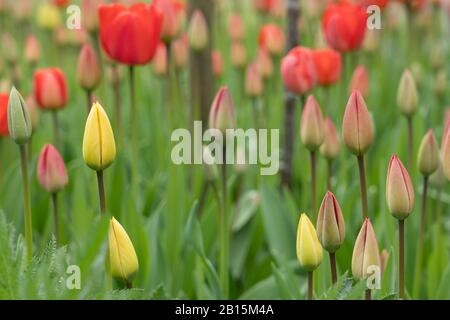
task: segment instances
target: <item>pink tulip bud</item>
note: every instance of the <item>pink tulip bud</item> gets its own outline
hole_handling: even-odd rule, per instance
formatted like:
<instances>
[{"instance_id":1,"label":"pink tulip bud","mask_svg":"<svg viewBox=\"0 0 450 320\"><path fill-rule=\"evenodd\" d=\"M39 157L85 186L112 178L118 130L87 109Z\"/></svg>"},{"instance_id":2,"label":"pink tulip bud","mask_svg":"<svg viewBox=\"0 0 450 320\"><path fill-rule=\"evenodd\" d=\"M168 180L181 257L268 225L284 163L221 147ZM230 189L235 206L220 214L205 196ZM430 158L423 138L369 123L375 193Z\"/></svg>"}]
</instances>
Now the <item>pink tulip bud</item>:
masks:
<instances>
[{"instance_id":1,"label":"pink tulip bud","mask_svg":"<svg viewBox=\"0 0 450 320\"><path fill-rule=\"evenodd\" d=\"M196 9L193 13L190 21L188 30L189 38L190 45L193 50L200 51L204 50L208 46L209 38L209 32L207 23L202 11Z\"/></svg>"},{"instance_id":2,"label":"pink tulip bud","mask_svg":"<svg viewBox=\"0 0 450 320\"><path fill-rule=\"evenodd\" d=\"M354 247L352 257L352 271L353 277L357 280L361 280L365 279L373 273L375 268L381 268L381 265L377 240L376 236L369 218L366 218L357 237Z\"/></svg>"},{"instance_id":3,"label":"pink tulip bud","mask_svg":"<svg viewBox=\"0 0 450 320\"><path fill-rule=\"evenodd\" d=\"M231 39L231 40L236 41L242 41L244 38L244 25L240 15L235 13L236 14L231 14L228 21L228 32Z\"/></svg>"},{"instance_id":4,"label":"pink tulip bud","mask_svg":"<svg viewBox=\"0 0 450 320\"><path fill-rule=\"evenodd\" d=\"M238 42L234 41L231 47L231 61L234 66L238 68L244 68L246 63L246 50L244 46L243 46L241 42Z\"/></svg>"},{"instance_id":5,"label":"pink tulip bud","mask_svg":"<svg viewBox=\"0 0 450 320\"><path fill-rule=\"evenodd\" d=\"M171 48L171 55L173 58L174 64L176 69L178 69L178 70L183 68L187 65L189 56L189 52L188 39L186 34L183 34L178 38L172 41Z\"/></svg>"},{"instance_id":6,"label":"pink tulip bud","mask_svg":"<svg viewBox=\"0 0 450 320\"><path fill-rule=\"evenodd\" d=\"M166 45L162 42L160 42L157 47L153 62L153 70L155 74L159 76L163 76L167 74L167 52Z\"/></svg>"},{"instance_id":7,"label":"pink tulip bud","mask_svg":"<svg viewBox=\"0 0 450 320\"><path fill-rule=\"evenodd\" d=\"M82 16L83 17L81 21L82 21L83 27L90 32L98 30L99 21L98 20L98 7L101 2L102 4L102 0L82 0L81 6Z\"/></svg>"},{"instance_id":8,"label":"pink tulip bud","mask_svg":"<svg viewBox=\"0 0 450 320\"><path fill-rule=\"evenodd\" d=\"M356 90L360 91L363 97L367 97L369 92L369 76L367 70L364 66L360 65L354 70L349 86L349 91L350 93Z\"/></svg>"},{"instance_id":9,"label":"pink tulip bud","mask_svg":"<svg viewBox=\"0 0 450 320\"><path fill-rule=\"evenodd\" d=\"M281 73L283 78L284 84L289 91L299 95L303 95L312 89L316 82L316 74L312 50L304 47L296 47L289 51L287 55L283 59L281 63Z\"/></svg>"},{"instance_id":10,"label":"pink tulip bud","mask_svg":"<svg viewBox=\"0 0 450 320\"><path fill-rule=\"evenodd\" d=\"M219 50L213 50L212 55L212 63L213 75L217 78L221 77L223 73L223 64L224 64L222 56Z\"/></svg>"},{"instance_id":11,"label":"pink tulip bud","mask_svg":"<svg viewBox=\"0 0 450 320\"><path fill-rule=\"evenodd\" d=\"M317 232L318 238L323 248L329 252L333 253L337 251L344 241L345 237L345 225L340 206L333 193L328 190L321 204L317 220Z\"/></svg>"},{"instance_id":12,"label":"pink tulip bud","mask_svg":"<svg viewBox=\"0 0 450 320\"><path fill-rule=\"evenodd\" d=\"M418 163L419 171L425 176L429 176L437 170L439 166L439 150L435 136L432 129L429 129L425 136L424 136L420 145L418 156Z\"/></svg>"},{"instance_id":13,"label":"pink tulip bud","mask_svg":"<svg viewBox=\"0 0 450 320\"><path fill-rule=\"evenodd\" d=\"M92 47L87 43L82 46L78 59L77 72L77 80L82 88L88 90L92 90L97 87L101 80L102 73L100 64L96 53Z\"/></svg>"},{"instance_id":14,"label":"pink tulip bud","mask_svg":"<svg viewBox=\"0 0 450 320\"><path fill-rule=\"evenodd\" d=\"M260 46L265 48L271 55L279 55L283 52L285 45L285 38L283 30L278 25L274 24L268 24L263 26L260 30L258 41Z\"/></svg>"},{"instance_id":15,"label":"pink tulip bud","mask_svg":"<svg viewBox=\"0 0 450 320\"><path fill-rule=\"evenodd\" d=\"M47 144L43 148L40 154L38 162L37 171L38 179L39 183L43 189L51 193L55 193L62 190L66 186L68 182L68 178L67 173L64 162L62 158L57 150L53 145Z\"/></svg>"},{"instance_id":16,"label":"pink tulip bud","mask_svg":"<svg viewBox=\"0 0 450 320\"><path fill-rule=\"evenodd\" d=\"M374 135L372 121L370 115L363 97L359 91L353 91L349 99L345 110L342 127L343 135L343 140L345 144L350 150L350 151L356 155L364 155L370 147L372 143Z\"/></svg>"},{"instance_id":17,"label":"pink tulip bud","mask_svg":"<svg viewBox=\"0 0 450 320\"><path fill-rule=\"evenodd\" d=\"M326 158L330 160L335 159L338 155L340 150L340 146L338 134L337 130L331 118L327 117L324 121L324 141L320 148L321 154Z\"/></svg>"},{"instance_id":18,"label":"pink tulip bud","mask_svg":"<svg viewBox=\"0 0 450 320\"><path fill-rule=\"evenodd\" d=\"M252 64L249 64L246 71L245 82L245 92L248 96L252 97L256 97L261 95L263 90L263 83L261 75L260 75L256 64L254 63L250 63Z\"/></svg>"},{"instance_id":19,"label":"pink tulip bud","mask_svg":"<svg viewBox=\"0 0 450 320\"><path fill-rule=\"evenodd\" d=\"M399 220L404 220L411 214L414 208L415 196L414 189L409 175L406 169L400 160L396 155L393 155L390 160L387 176L386 185L386 198L389 210L392 215Z\"/></svg>"},{"instance_id":20,"label":"pink tulip bud","mask_svg":"<svg viewBox=\"0 0 450 320\"><path fill-rule=\"evenodd\" d=\"M324 140L324 135L323 120L322 113L320 107L313 95L310 95L307 100L301 116L300 134L302 142L308 150L313 151L317 150L320 147Z\"/></svg>"},{"instance_id":21,"label":"pink tulip bud","mask_svg":"<svg viewBox=\"0 0 450 320\"><path fill-rule=\"evenodd\" d=\"M234 129L236 126L236 117L232 100L228 87L222 87L218 92L213 102L210 110L209 121L210 128L214 128L219 130L223 133L225 133L227 129Z\"/></svg>"},{"instance_id":22,"label":"pink tulip bud","mask_svg":"<svg viewBox=\"0 0 450 320\"><path fill-rule=\"evenodd\" d=\"M40 46L38 41L36 37L32 35L29 35L26 40L24 57L25 55L25 61L30 64L37 64L40 59L41 53Z\"/></svg>"},{"instance_id":23,"label":"pink tulip bud","mask_svg":"<svg viewBox=\"0 0 450 320\"><path fill-rule=\"evenodd\" d=\"M258 70L263 79L269 79L273 74L273 63L271 58L270 55L266 49L260 47L257 52L255 61L258 68Z\"/></svg>"}]
</instances>

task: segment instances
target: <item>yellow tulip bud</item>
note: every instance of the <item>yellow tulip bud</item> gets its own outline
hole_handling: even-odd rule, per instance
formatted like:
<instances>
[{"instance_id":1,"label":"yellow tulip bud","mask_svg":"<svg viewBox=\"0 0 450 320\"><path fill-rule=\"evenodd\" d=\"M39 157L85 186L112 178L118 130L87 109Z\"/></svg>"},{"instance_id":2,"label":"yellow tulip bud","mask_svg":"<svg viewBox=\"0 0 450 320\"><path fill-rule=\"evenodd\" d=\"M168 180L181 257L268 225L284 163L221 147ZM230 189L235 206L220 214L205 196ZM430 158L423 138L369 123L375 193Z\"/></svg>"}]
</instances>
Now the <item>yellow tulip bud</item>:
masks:
<instances>
[{"instance_id":1,"label":"yellow tulip bud","mask_svg":"<svg viewBox=\"0 0 450 320\"><path fill-rule=\"evenodd\" d=\"M109 244L109 249L110 269L111 275L115 278L123 280L125 282L130 283L133 277L137 272L139 268L139 265L136 253L132 243L128 235L120 223L113 217L110 221L109 236L108 234Z\"/></svg>"},{"instance_id":2,"label":"yellow tulip bud","mask_svg":"<svg viewBox=\"0 0 450 320\"><path fill-rule=\"evenodd\" d=\"M297 233L297 245L296 249L297 253L297 257L300 264L306 271L310 272L317 268L321 264L323 257L323 252L322 247L318 239L315 228L305 213L300 216Z\"/></svg>"},{"instance_id":3,"label":"yellow tulip bud","mask_svg":"<svg viewBox=\"0 0 450 320\"><path fill-rule=\"evenodd\" d=\"M39 6L37 12L37 25L42 28L45 29L53 30L57 28L61 23L61 18L60 13L57 7L53 5L48 3L44 3Z\"/></svg>"},{"instance_id":4,"label":"yellow tulip bud","mask_svg":"<svg viewBox=\"0 0 450 320\"><path fill-rule=\"evenodd\" d=\"M114 136L108 116L100 104L97 102L93 104L86 123L83 142L83 158L87 165L94 170L101 171L105 169L114 161L116 154L116 148Z\"/></svg>"}]
</instances>

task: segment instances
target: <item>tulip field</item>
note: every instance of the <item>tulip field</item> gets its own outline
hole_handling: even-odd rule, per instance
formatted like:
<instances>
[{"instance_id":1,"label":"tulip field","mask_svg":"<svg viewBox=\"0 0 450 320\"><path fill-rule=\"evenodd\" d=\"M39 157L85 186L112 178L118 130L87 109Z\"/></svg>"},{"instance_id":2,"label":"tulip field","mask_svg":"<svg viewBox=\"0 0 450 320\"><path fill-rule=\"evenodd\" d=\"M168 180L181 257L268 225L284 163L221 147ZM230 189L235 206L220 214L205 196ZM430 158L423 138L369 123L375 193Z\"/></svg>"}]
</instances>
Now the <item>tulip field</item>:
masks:
<instances>
[{"instance_id":1,"label":"tulip field","mask_svg":"<svg viewBox=\"0 0 450 320\"><path fill-rule=\"evenodd\" d=\"M176 300L450 300L450 0L0 0L0 300Z\"/></svg>"}]
</instances>

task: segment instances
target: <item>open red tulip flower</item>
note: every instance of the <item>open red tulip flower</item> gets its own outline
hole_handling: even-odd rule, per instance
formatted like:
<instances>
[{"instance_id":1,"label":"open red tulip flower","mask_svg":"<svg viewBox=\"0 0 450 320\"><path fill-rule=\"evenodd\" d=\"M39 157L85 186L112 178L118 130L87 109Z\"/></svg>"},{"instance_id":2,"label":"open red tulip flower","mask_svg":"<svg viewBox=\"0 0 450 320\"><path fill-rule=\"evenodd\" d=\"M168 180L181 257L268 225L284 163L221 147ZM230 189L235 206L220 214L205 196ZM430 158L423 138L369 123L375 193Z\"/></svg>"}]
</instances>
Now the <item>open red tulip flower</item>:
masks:
<instances>
[{"instance_id":1,"label":"open red tulip flower","mask_svg":"<svg viewBox=\"0 0 450 320\"><path fill-rule=\"evenodd\" d=\"M268 52L272 55L279 55L283 52L285 45L285 38L284 33L280 26L273 24L266 24L260 29L258 41L260 46L266 48Z\"/></svg>"},{"instance_id":2,"label":"open red tulip flower","mask_svg":"<svg viewBox=\"0 0 450 320\"><path fill-rule=\"evenodd\" d=\"M329 48L325 48L319 49L313 51L314 62L317 76L317 81L319 85L326 86L336 83L340 79L341 75L342 67L342 62L341 55L339 52Z\"/></svg>"},{"instance_id":3,"label":"open red tulip flower","mask_svg":"<svg viewBox=\"0 0 450 320\"><path fill-rule=\"evenodd\" d=\"M0 137L3 136L7 136L9 135L8 124L8 119L7 112L8 108L9 94L1 93L0 94Z\"/></svg>"},{"instance_id":4,"label":"open red tulip flower","mask_svg":"<svg viewBox=\"0 0 450 320\"><path fill-rule=\"evenodd\" d=\"M366 30L366 23L367 15L365 10L362 6L345 1L330 4L325 11L322 20L322 26L324 35L328 45L338 51L345 52L356 50L360 47L363 41Z\"/></svg>"},{"instance_id":5,"label":"open red tulip flower","mask_svg":"<svg viewBox=\"0 0 450 320\"><path fill-rule=\"evenodd\" d=\"M39 108L53 110L64 108L68 100L68 90L65 76L62 70L58 68L44 68L37 70L34 74L34 91L35 99L39 107Z\"/></svg>"},{"instance_id":6,"label":"open red tulip flower","mask_svg":"<svg viewBox=\"0 0 450 320\"><path fill-rule=\"evenodd\" d=\"M283 59L281 63L281 72L284 84L289 91L299 95L304 95L313 88L316 82L316 71L314 63L313 53L311 49L299 46L289 51L287 55Z\"/></svg>"},{"instance_id":7,"label":"open red tulip flower","mask_svg":"<svg viewBox=\"0 0 450 320\"><path fill-rule=\"evenodd\" d=\"M70 2L70 0L52 0L53 4L61 8L66 7Z\"/></svg>"},{"instance_id":8,"label":"open red tulip flower","mask_svg":"<svg viewBox=\"0 0 450 320\"><path fill-rule=\"evenodd\" d=\"M149 63L154 56L159 41L163 23L163 17L161 13L154 4L138 3L128 7L118 3L107 5L102 3L99 7L100 39L104 50L110 58L118 62L129 65L141 65Z\"/></svg>"},{"instance_id":9,"label":"open red tulip flower","mask_svg":"<svg viewBox=\"0 0 450 320\"><path fill-rule=\"evenodd\" d=\"M57 192L63 189L67 185L68 181L68 177L65 165L63 160L57 149L51 144L46 144L43 148L38 159L37 172L38 181L42 188L48 192L53 193Z\"/></svg>"}]
</instances>

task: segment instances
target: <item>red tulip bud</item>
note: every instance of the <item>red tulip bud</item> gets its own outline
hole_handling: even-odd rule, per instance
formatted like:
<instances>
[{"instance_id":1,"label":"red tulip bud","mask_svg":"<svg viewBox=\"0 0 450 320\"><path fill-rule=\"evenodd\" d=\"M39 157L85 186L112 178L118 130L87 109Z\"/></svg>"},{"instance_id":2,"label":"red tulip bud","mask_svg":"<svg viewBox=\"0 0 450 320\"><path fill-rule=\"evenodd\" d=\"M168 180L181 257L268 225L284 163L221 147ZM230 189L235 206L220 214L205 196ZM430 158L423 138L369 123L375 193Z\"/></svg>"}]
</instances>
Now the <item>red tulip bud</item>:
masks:
<instances>
[{"instance_id":1,"label":"red tulip bud","mask_svg":"<svg viewBox=\"0 0 450 320\"><path fill-rule=\"evenodd\" d=\"M285 38L283 30L278 25L274 24L267 24L262 27L260 31L258 41L260 46L265 48L270 54L275 55L279 55L283 52L285 45Z\"/></svg>"},{"instance_id":2,"label":"red tulip bud","mask_svg":"<svg viewBox=\"0 0 450 320\"><path fill-rule=\"evenodd\" d=\"M36 37L32 35L29 35L26 40L25 49L25 54L24 52L25 57L25 61L30 64L35 64L39 61L41 54L40 46L38 41Z\"/></svg>"},{"instance_id":3,"label":"red tulip bud","mask_svg":"<svg viewBox=\"0 0 450 320\"><path fill-rule=\"evenodd\" d=\"M216 50L213 50L212 55L212 67L214 76L218 78L218 77L222 76L223 72L223 59L221 54L220 51Z\"/></svg>"},{"instance_id":4,"label":"red tulip bud","mask_svg":"<svg viewBox=\"0 0 450 320\"><path fill-rule=\"evenodd\" d=\"M288 90L296 94L303 95L312 89L316 82L316 71L315 71L313 55L310 49L302 47L297 47L288 52L288 53L283 59L281 63L281 73L283 78L284 84Z\"/></svg>"},{"instance_id":5,"label":"red tulip bud","mask_svg":"<svg viewBox=\"0 0 450 320\"><path fill-rule=\"evenodd\" d=\"M218 92L213 102L210 110L209 121L210 128L214 128L220 130L224 134L226 129L234 129L236 126L236 117L232 100L228 87L222 87Z\"/></svg>"},{"instance_id":6,"label":"red tulip bud","mask_svg":"<svg viewBox=\"0 0 450 320\"><path fill-rule=\"evenodd\" d=\"M302 113L300 129L300 133L302 142L308 150L313 151L317 150L320 147L324 140L324 136L323 121L322 113L320 107L315 98L311 94L308 98Z\"/></svg>"},{"instance_id":7,"label":"red tulip bud","mask_svg":"<svg viewBox=\"0 0 450 320\"><path fill-rule=\"evenodd\" d=\"M63 108L66 104L68 100L67 86L64 74L59 68L46 68L38 70L34 73L34 91L35 99L39 107L43 109L58 109Z\"/></svg>"},{"instance_id":8,"label":"red tulip bud","mask_svg":"<svg viewBox=\"0 0 450 320\"><path fill-rule=\"evenodd\" d=\"M101 71L101 67L96 53L90 44L85 43L81 50L78 58L77 73L77 80L80 85L83 89L89 90L93 90L100 83L102 74Z\"/></svg>"},{"instance_id":9,"label":"red tulip bud","mask_svg":"<svg viewBox=\"0 0 450 320\"><path fill-rule=\"evenodd\" d=\"M371 270L371 268L381 267L379 252L376 236L371 223L369 219L366 218L357 237L354 247L352 257L352 272L354 279L361 280L366 278L375 270Z\"/></svg>"},{"instance_id":10,"label":"red tulip bud","mask_svg":"<svg viewBox=\"0 0 450 320\"><path fill-rule=\"evenodd\" d=\"M353 91L350 97L345 110L342 127L343 135L343 141L350 150L353 153L357 155L363 155L371 146L373 139L373 127L371 118L363 97L359 91Z\"/></svg>"},{"instance_id":11,"label":"red tulip bud","mask_svg":"<svg viewBox=\"0 0 450 320\"><path fill-rule=\"evenodd\" d=\"M333 49L326 48L324 49L318 49L313 51L314 62L317 75L318 84L325 86L335 83L340 79L342 66L341 68L341 54Z\"/></svg>"},{"instance_id":12,"label":"red tulip bud","mask_svg":"<svg viewBox=\"0 0 450 320\"><path fill-rule=\"evenodd\" d=\"M389 211L393 216L399 220L404 220L411 214L414 208L415 195L412 183L409 175L405 167L397 156L393 155L390 160L387 176L386 187L386 197Z\"/></svg>"},{"instance_id":13,"label":"red tulip bud","mask_svg":"<svg viewBox=\"0 0 450 320\"><path fill-rule=\"evenodd\" d=\"M337 130L331 118L327 117L324 121L324 141L320 148L320 151L323 156L328 159L335 159L338 155L340 150L340 146L338 134Z\"/></svg>"},{"instance_id":14,"label":"red tulip bud","mask_svg":"<svg viewBox=\"0 0 450 320\"><path fill-rule=\"evenodd\" d=\"M61 190L66 186L68 182L68 178L64 162L62 158L57 150L53 145L47 144L43 148L40 154L38 162L37 171L38 179L39 183L43 189L51 193L57 192Z\"/></svg>"},{"instance_id":15,"label":"red tulip bud","mask_svg":"<svg viewBox=\"0 0 450 320\"><path fill-rule=\"evenodd\" d=\"M231 14L229 18L228 25L228 32L231 39L231 40L236 41L240 41L244 39L244 27L243 22L239 14Z\"/></svg>"},{"instance_id":16,"label":"red tulip bud","mask_svg":"<svg viewBox=\"0 0 450 320\"><path fill-rule=\"evenodd\" d=\"M332 253L337 251L344 241L345 237L345 225L340 206L333 193L328 190L321 204L317 220L317 232L318 238L324 249Z\"/></svg>"}]
</instances>

